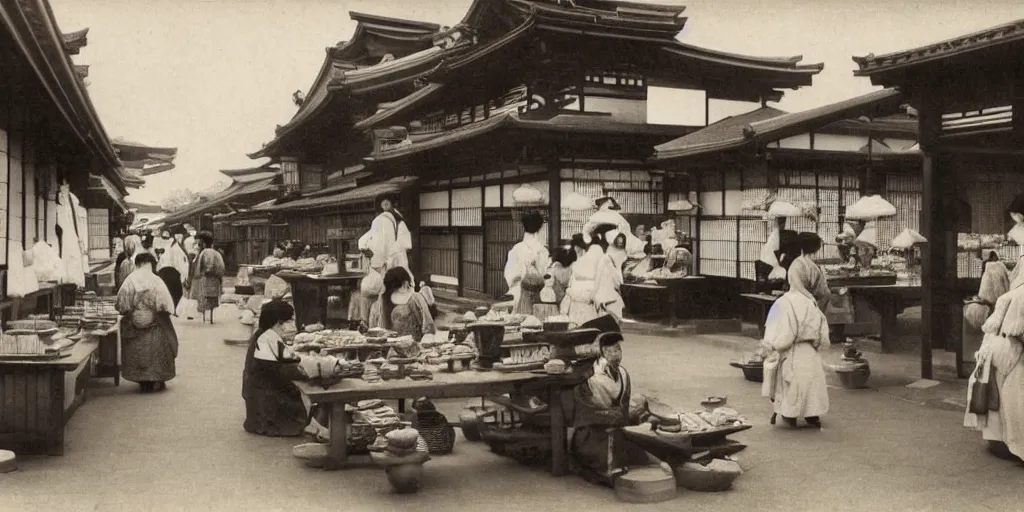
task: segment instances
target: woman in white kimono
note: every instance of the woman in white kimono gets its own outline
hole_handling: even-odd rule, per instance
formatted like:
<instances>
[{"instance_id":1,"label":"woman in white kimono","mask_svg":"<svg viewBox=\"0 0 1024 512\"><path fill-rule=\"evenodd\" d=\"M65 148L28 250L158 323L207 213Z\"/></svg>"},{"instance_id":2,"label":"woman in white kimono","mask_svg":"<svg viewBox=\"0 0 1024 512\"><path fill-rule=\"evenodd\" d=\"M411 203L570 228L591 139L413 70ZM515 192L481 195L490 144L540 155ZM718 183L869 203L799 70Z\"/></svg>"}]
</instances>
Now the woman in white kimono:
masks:
<instances>
[{"instance_id":1,"label":"woman in white kimono","mask_svg":"<svg viewBox=\"0 0 1024 512\"><path fill-rule=\"evenodd\" d=\"M1010 284L1010 290L997 299L993 312L981 328L985 334L981 347L976 354L977 368L969 380L968 391L968 409L965 415L965 425L982 431L983 439L988 441L989 449L994 455L1018 460L1024 456L1024 363L1024 285L1024 276L1020 276ZM989 393L998 396L997 402L990 399L986 405L989 410L980 414L972 413L970 407L975 382L995 382Z\"/></svg>"},{"instance_id":2,"label":"woman in white kimono","mask_svg":"<svg viewBox=\"0 0 1024 512\"><path fill-rule=\"evenodd\" d=\"M790 268L788 275L790 289L773 304L767 319L765 335L760 347L772 353L765 361L765 377L762 391L773 403L772 424L779 414L787 424L795 427L799 417L803 417L809 426L821 428L820 417L828 412L829 402L826 380L820 353L830 346L828 323L812 292L815 277L805 265L796 265Z\"/></svg>"},{"instance_id":3,"label":"woman in white kimono","mask_svg":"<svg viewBox=\"0 0 1024 512\"><path fill-rule=\"evenodd\" d=\"M533 305L540 302L540 293L544 287L544 275L550 263L550 255L539 234L544 222L543 216L535 211L523 214L521 220L524 230L523 240L513 246L508 255L504 271L504 276L510 292L513 298L513 313L533 314Z\"/></svg>"},{"instance_id":4,"label":"woman in white kimono","mask_svg":"<svg viewBox=\"0 0 1024 512\"><path fill-rule=\"evenodd\" d=\"M409 268L407 252L412 249L411 234L402 216L394 207L394 197L386 195L377 199L382 211L372 222L368 236L360 239L360 250L370 258L370 268L375 269L382 277L391 268L400 267L405 268L411 279L415 280Z\"/></svg>"},{"instance_id":5,"label":"woman in white kimono","mask_svg":"<svg viewBox=\"0 0 1024 512\"><path fill-rule=\"evenodd\" d=\"M624 249L628 259L635 260L643 259L646 255L644 251L645 242L634 234L629 223L618 211L622 209L614 198L606 196L595 200L598 211L592 215L583 229L583 233L591 235L598 226L609 224L625 237ZM609 238L609 243L613 240Z\"/></svg>"},{"instance_id":6,"label":"woman in white kimono","mask_svg":"<svg viewBox=\"0 0 1024 512\"><path fill-rule=\"evenodd\" d=\"M622 281L621 272L617 270L611 258L605 253L604 232L600 232L592 243L587 243L582 235L574 235L571 244L577 255L577 259L572 265L572 274L561 307L561 313L568 316L571 323L581 325L604 315L610 315L621 325L624 304L619 291Z\"/></svg>"}]
</instances>

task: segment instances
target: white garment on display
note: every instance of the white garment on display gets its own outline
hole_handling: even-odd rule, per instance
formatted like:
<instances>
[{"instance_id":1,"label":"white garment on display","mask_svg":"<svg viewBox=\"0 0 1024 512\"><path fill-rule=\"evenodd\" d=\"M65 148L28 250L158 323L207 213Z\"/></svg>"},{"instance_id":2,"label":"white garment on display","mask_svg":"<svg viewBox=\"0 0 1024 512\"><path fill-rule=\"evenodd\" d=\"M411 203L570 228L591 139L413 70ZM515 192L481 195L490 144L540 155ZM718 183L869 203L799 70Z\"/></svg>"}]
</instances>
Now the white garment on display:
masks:
<instances>
[{"instance_id":1,"label":"white garment on display","mask_svg":"<svg viewBox=\"0 0 1024 512\"><path fill-rule=\"evenodd\" d=\"M64 265L63 279L59 282L72 283L79 287L85 287L85 280L82 249L76 228L76 216L73 210L70 190L67 184L62 184L59 191L58 224L61 228L61 251L60 258Z\"/></svg>"}]
</instances>

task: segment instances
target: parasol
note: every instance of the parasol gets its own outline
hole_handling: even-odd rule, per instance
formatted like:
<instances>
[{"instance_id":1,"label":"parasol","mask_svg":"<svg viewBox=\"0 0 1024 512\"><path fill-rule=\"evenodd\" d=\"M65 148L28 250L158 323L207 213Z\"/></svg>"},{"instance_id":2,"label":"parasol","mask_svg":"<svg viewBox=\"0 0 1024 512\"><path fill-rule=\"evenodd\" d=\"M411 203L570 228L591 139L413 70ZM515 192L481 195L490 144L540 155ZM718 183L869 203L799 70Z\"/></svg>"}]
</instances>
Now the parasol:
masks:
<instances>
[{"instance_id":1,"label":"parasol","mask_svg":"<svg viewBox=\"0 0 1024 512\"><path fill-rule=\"evenodd\" d=\"M896 209L894 206L879 195L864 196L853 205L847 208L845 216L847 219L860 220L873 220L878 218L896 215Z\"/></svg>"}]
</instances>

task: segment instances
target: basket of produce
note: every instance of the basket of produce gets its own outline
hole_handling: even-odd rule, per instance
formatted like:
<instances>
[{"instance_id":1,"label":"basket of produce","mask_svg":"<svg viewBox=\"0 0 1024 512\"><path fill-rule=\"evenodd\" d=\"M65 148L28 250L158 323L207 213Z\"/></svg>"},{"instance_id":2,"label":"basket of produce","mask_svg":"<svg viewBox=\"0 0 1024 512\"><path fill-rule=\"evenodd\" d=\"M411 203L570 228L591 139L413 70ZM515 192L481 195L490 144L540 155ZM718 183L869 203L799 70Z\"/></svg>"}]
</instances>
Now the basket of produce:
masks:
<instances>
[{"instance_id":1,"label":"basket of produce","mask_svg":"<svg viewBox=\"0 0 1024 512\"><path fill-rule=\"evenodd\" d=\"M735 461L716 459L705 465L689 462L673 468L674 475L677 485L689 490L699 492L721 492L729 490L732 486L734 481L743 473L742 468Z\"/></svg>"},{"instance_id":2,"label":"basket of produce","mask_svg":"<svg viewBox=\"0 0 1024 512\"><path fill-rule=\"evenodd\" d=\"M453 451L455 440L455 433L454 428L443 414L437 411L433 404L424 400L418 400L413 406L416 410L417 429L427 445L430 454L449 454Z\"/></svg>"}]
</instances>

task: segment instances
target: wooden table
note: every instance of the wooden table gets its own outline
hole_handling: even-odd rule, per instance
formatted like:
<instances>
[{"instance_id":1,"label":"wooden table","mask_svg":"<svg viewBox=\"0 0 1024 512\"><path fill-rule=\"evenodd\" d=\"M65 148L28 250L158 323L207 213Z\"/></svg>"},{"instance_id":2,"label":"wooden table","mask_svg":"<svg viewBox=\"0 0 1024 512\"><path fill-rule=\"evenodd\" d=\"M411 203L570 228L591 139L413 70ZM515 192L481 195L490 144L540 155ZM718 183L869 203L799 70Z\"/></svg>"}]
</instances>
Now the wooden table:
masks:
<instances>
[{"instance_id":1,"label":"wooden table","mask_svg":"<svg viewBox=\"0 0 1024 512\"><path fill-rule=\"evenodd\" d=\"M347 379L325 390L320 386L304 381L295 381L296 386L315 404L327 404L330 408L330 439L327 459L323 469L341 469L348 465L347 443L348 419L345 410L345 405L368 399L395 400L422 397L438 399L443 398L467 398L510 393L530 388L546 390L551 417L552 471L553 476L562 476L568 473L567 435L567 421L561 394L577 382L571 377L558 377L526 372L511 373L469 371L457 373L435 373L433 381L417 381L408 379L383 381L372 385L358 379Z\"/></svg>"},{"instance_id":2,"label":"wooden table","mask_svg":"<svg viewBox=\"0 0 1024 512\"><path fill-rule=\"evenodd\" d=\"M85 335L85 339L95 340L98 344L98 359L94 370L93 377L98 378L110 378L114 379L115 386L119 386L120 378L120 348L121 342L120 323L120 317L115 324L106 330L101 332L94 331Z\"/></svg>"},{"instance_id":3,"label":"wooden table","mask_svg":"<svg viewBox=\"0 0 1024 512\"><path fill-rule=\"evenodd\" d=\"M766 320L771 307L777 299L779 297L768 294L754 293L747 293L745 294L741 294L742 297L753 302L758 307L759 315L758 317L760 320L758 324L759 339L764 339Z\"/></svg>"},{"instance_id":4,"label":"wooden table","mask_svg":"<svg viewBox=\"0 0 1024 512\"><path fill-rule=\"evenodd\" d=\"M85 389L91 373L91 363L99 345L96 341L82 340L74 345L68 355L59 359L47 360L0 360L0 445L21 454L33 454L64 455L64 430L66 423L85 399ZM67 382L69 371L74 378L71 382Z\"/></svg>"},{"instance_id":5,"label":"wooden table","mask_svg":"<svg viewBox=\"0 0 1024 512\"><path fill-rule=\"evenodd\" d=\"M677 319L675 303L675 295L668 287L657 284L637 283L628 283L621 286L623 298L626 308L626 312L635 317L637 313L633 300L644 294L654 294L658 302L662 304L662 312L667 313L669 326L675 327L677 323Z\"/></svg>"},{"instance_id":6,"label":"wooden table","mask_svg":"<svg viewBox=\"0 0 1024 512\"><path fill-rule=\"evenodd\" d=\"M701 310L703 303L700 297L704 292L700 287L709 283L704 276L687 276L679 278L658 279L656 283L631 284L623 284L622 287L624 295L632 291L644 291L657 293L664 298L664 302L667 313L667 320L670 327L676 327L680 318L689 319L704 317L706 312Z\"/></svg>"},{"instance_id":7,"label":"wooden table","mask_svg":"<svg viewBox=\"0 0 1024 512\"><path fill-rule=\"evenodd\" d=\"M315 324L327 325L328 315L328 288L332 286L341 286L350 292L358 289L360 280L366 275L362 273L343 273L324 276L316 275L309 275L292 271L280 271L276 275L290 284L295 311L295 317L296 327L301 330L304 326ZM347 318L348 303L343 299L341 306L342 313Z\"/></svg>"}]
</instances>

